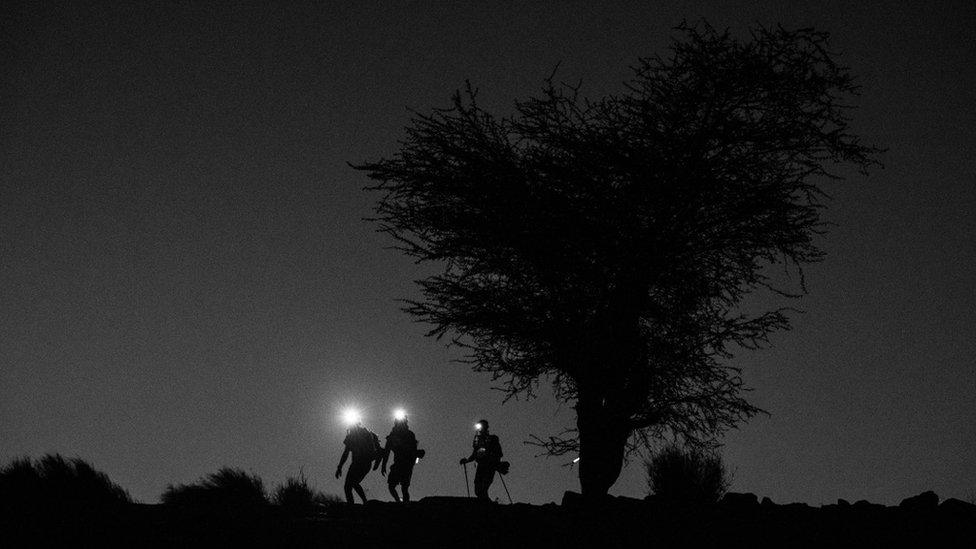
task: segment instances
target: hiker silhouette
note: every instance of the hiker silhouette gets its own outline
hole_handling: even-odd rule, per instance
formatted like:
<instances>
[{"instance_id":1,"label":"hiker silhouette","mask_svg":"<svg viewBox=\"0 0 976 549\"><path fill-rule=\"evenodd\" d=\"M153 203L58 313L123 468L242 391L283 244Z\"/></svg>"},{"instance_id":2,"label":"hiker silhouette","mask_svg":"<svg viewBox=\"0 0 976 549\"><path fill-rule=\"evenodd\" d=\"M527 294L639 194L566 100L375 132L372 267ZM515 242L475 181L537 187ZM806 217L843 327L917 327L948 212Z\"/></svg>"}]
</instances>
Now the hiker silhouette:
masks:
<instances>
[{"instance_id":1,"label":"hiker silhouette","mask_svg":"<svg viewBox=\"0 0 976 549\"><path fill-rule=\"evenodd\" d=\"M386 475L388 459L391 453L393 454L393 461L387 477L388 489L395 501L400 502L401 498L396 489L397 485L401 486L403 502L410 502L409 488L414 467L417 461L425 455L425 451L418 448L418 442L414 433L409 429L406 415L401 418L395 419L390 433L386 438L386 444L383 454L381 473Z\"/></svg>"},{"instance_id":2,"label":"hiker silhouette","mask_svg":"<svg viewBox=\"0 0 976 549\"><path fill-rule=\"evenodd\" d=\"M474 483L476 497L485 500L489 499L488 490L494 479L495 472L499 469L500 460L503 455L498 436L490 434L488 421L482 419L476 425L476 432L472 445L472 454L466 458L461 458L460 463L463 465L474 460L477 464Z\"/></svg>"},{"instance_id":3,"label":"hiker silhouette","mask_svg":"<svg viewBox=\"0 0 976 549\"><path fill-rule=\"evenodd\" d=\"M354 504L353 490L358 494L365 504L366 498L361 482L369 472L372 463L374 471L379 465L379 459L382 452L377 435L358 423L349 429L343 442L345 447L339 462L335 475L338 480L342 474L342 468L349 455L352 454L352 461L346 473L344 488L346 499L349 504Z\"/></svg>"}]
</instances>

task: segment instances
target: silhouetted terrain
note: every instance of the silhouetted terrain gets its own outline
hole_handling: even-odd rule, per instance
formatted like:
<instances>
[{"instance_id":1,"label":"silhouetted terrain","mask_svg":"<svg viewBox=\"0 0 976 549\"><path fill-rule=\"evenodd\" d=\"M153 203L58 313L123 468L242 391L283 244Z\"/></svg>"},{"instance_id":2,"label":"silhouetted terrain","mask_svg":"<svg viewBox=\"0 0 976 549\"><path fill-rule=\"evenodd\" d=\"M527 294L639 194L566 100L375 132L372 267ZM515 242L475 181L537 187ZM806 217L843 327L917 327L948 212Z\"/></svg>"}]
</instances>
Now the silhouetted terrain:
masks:
<instances>
[{"instance_id":1,"label":"silhouetted terrain","mask_svg":"<svg viewBox=\"0 0 976 549\"><path fill-rule=\"evenodd\" d=\"M683 506L624 498L608 498L595 505L586 505L577 494L568 492L561 505L488 504L465 498L432 497L407 505L373 501L364 506L333 505L309 514L296 514L274 504L260 507L213 507L129 504L111 508L80 506L25 510L7 506L0 521L4 546L106 544L154 547L217 546L238 545L288 547L378 547L390 544L399 547L602 547L632 546L681 547L691 543L721 546L837 547L842 546L970 546L976 539L976 505L952 499L938 504L938 497L931 493L910 499L896 508L862 502L811 507L804 504L775 505L767 500L760 504L752 494L729 494L719 505Z\"/></svg>"},{"instance_id":2,"label":"silhouetted terrain","mask_svg":"<svg viewBox=\"0 0 976 549\"><path fill-rule=\"evenodd\" d=\"M135 504L124 490L82 459L48 455L36 460L18 459L0 469L0 547L77 546L181 547L254 546L281 547L378 547L390 544L400 547L612 547L635 546L678 547L689 544L719 546L821 547L906 545L972 547L976 540L976 505L951 498L943 501L931 491L903 500L899 506L888 507L863 501L813 507L800 503L779 505L751 494L727 493L717 503L699 498L677 500L671 496L649 496L643 500L621 497L584 498L578 493L566 492L560 505L501 505L472 498L430 497L408 504L370 501L365 505L348 505L311 487L303 475L290 478L268 495L260 478L228 466L189 485L169 486L161 496L162 504Z\"/></svg>"}]
</instances>

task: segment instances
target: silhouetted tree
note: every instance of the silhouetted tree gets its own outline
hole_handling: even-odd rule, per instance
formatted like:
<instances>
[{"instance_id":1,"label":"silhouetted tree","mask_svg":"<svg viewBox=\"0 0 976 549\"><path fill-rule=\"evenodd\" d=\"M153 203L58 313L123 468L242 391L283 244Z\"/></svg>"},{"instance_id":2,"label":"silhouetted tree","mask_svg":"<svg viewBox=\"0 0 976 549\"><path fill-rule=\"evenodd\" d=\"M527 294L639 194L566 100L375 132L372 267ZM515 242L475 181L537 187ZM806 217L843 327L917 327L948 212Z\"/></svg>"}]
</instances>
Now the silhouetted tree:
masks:
<instances>
[{"instance_id":1,"label":"silhouetted tree","mask_svg":"<svg viewBox=\"0 0 976 549\"><path fill-rule=\"evenodd\" d=\"M603 495L617 479L626 452L664 435L699 444L760 411L743 398L740 370L730 362L734 349L763 347L771 332L790 326L784 309L748 315L739 307L746 294L761 288L789 296L803 293L802 265L823 258L813 239L824 228L820 218L824 195L816 184L839 176L834 167L847 163L866 171L878 150L863 145L848 129L851 106L844 102L858 92L847 69L835 63L824 32L757 28L746 41L704 25L680 26L669 57L640 59L622 93L591 101L550 77L540 96L517 102L513 116L497 117L478 106L473 88L454 94L452 107L414 116L395 156L354 166L376 182L367 188L381 193L374 222L397 241L397 248L420 262L434 262L444 270L419 282L424 299L408 302L405 311L435 326L428 334L439 338L450 333L474 367L504 381L508 396L534 392L541 379L552 381L557 397L575 403L577 427L540 442L554 455L578 450L583 494ZM801 274L795 288L781 288L769 274L775 264Z\"/></svg>"}]
</instances>

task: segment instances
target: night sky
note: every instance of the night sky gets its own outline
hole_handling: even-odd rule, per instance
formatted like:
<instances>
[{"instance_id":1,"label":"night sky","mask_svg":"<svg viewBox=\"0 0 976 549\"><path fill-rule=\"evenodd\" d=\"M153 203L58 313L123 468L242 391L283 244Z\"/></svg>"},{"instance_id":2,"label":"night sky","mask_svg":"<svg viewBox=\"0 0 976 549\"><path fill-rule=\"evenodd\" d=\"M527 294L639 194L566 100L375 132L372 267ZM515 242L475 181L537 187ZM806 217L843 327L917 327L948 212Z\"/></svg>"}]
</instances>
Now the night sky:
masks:
<instances>
[{"instance_id":1,"label":"night sky","mask_svg":"<svg viewBox=\"0 0 976 549\"><path fill-rule=\"evenodd\" d=\"M582 79L584 95L618 92L636 58L662 52L676 23L705 17L715 26L741 31L756 22L825 30L864 88L853 128L869 143L885 147L884 170L824 187L834 197L825 218L836 225L821 242L828 259L807 269L808 289L792 331L775 335L773 350L737 356L754 402L771 412L728 434L722 453L735 473L733 489L817 505L842 498L892 504L926 489L964 499L976 493L976 106L976 3L922 2L895 12L884 2L757 3L753 2L679 3L395 2L212 8L207 1L110 8L78 2L3 3L0 30L0 460L58 452L87 459L143 502L155 502L168 483L190 482L227 464L256 473L270 486L302 471L322 491L342 492L333 476L344 431L337 416L344 405L360 405L370 428L385 437L394 406L404 406L427 457L415 470L412 495L464 495L464 477L456 460L469 453L473 421L488 418L513 466L507 481L515 500L544 504L577 487L576 471L522 443L530 434L552 434L573 422L572 410L545 393L537 400L503 403L488 377L451 362L459 353L423 336L426 328L399 311L396 299L418 295L412 281L428 273L388 248L391 242L364 221L377 197L361 190L367 180L345 164L392 155L412 109L446 106L452 92L470 78L484 106L507 113L514 99L536 92L556 65L566 81ZM610 492L636 497L646 494L643 472L634 461ZM374 473L364 483L371 498L389 499L384 481ZM497 480L491 495L506 499Z\"/></svg>"}]
</instances>

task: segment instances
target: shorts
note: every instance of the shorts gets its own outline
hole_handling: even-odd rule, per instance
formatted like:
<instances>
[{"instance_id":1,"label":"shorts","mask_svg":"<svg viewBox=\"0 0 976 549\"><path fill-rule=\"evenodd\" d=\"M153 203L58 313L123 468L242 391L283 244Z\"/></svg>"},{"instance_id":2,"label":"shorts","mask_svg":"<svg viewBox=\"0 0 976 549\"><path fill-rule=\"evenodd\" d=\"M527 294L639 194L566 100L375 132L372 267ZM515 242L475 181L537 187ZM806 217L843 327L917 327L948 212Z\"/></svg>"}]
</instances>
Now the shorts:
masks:
<instances>
[{"instance_id":1,"label":"shorts","mask_svg":"<svg viewBox=\"0 0 976 549\"><path fill-rule=\"evenodd\" d=\"M388 476L388 484L393 485L401 485L407 488L410 484L413 470L415 463L413 462L394 462L391 467Z\"/></svg>"}]
</instances>

